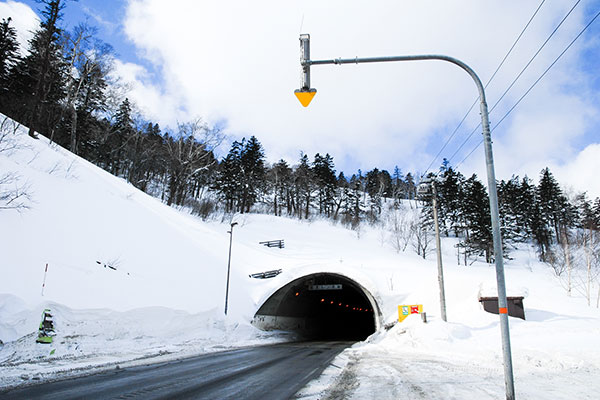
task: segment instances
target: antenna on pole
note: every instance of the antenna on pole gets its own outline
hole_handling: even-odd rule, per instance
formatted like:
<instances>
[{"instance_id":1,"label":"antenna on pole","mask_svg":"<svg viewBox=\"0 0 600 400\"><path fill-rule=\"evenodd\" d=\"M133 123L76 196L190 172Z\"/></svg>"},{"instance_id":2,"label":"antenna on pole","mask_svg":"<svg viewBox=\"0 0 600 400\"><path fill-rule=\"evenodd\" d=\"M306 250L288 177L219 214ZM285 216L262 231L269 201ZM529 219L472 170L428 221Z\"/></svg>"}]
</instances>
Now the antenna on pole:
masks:
<instances>
[{"instance_id":1,"label":"antenna on pole","mask_svg":"<svg viewBox=\"0 0 600 400\"><path fill-rule=\"evenodd\" d=\"M302 105L306 107L310 104L316 93L316 89L310 88L310 34L300 34L300 62L302 70L301 71L301 88L294 91L294 93Z\"/></svg>"}]
</instances>

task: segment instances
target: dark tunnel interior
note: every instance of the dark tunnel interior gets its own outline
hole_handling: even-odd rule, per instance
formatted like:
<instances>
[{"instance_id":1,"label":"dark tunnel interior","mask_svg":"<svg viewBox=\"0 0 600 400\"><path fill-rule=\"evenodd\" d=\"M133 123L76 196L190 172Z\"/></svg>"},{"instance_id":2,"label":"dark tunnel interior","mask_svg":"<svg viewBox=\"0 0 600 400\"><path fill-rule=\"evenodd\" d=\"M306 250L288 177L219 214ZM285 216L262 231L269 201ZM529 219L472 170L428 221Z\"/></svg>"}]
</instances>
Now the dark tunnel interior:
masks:
<instances>
[{"instance_id":1,"label":"dark tunnel interior","mask_svg":"<svg viewBox=\"0 0 600 400\"><path fill-rule=\"evenodd\" d=\"M351 279L335 274L322 273L309 275L295 280L278 290L259 308L252 322L258 327L265 330L277 329L295 332L305 339L310 340L350 340L361 341L376 331L375 311L363 288Z\"/></svg>"}]
</instances>

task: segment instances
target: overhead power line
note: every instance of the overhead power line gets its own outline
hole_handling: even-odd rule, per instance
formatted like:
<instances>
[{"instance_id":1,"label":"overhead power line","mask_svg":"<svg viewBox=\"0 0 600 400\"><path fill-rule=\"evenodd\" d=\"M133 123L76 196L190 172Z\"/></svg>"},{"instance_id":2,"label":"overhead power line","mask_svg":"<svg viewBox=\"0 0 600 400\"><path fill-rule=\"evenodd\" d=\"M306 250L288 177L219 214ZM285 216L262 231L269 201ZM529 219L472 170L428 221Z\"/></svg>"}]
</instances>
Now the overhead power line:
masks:
<instances>
[{"instance_id":1,"label":"overhead power line","mask_svg":"<svg viewBox=\"0 0 600 400\"><path fill-rule=\"evenodd\" d=\"M484 87L487 88L499 71L504 64L508 57L511 53L535 17L542 6L546 0L542 0L530 18L527 23L518 36L494 72L487 82ZM477 97L466 113L442 147L430 163L426 169L423 175L424 176L429 170L450 142L464 122L472 110L479 100L479 97Z\"/></svg>"},{"instance_id":2,"label":"overhead power line","mask_svg":"<svg viewBox=\"0 0 600 400\"><path fill-rule=\"evenodd\" d=\"M567 13L542 44L535 53L521 70L517 76L491 108L489 111L490 115L500 102L512 88L515 84L529 67L542 50L570 15L580 2L582 0L577 0ZM470 133L452 155L448 160L451 161L469 141L473 135L477 132L481 125L480 122Z\"/></svg>"},{"instance_id":3,"label":"overhead power line","mask_svg":"<svg viewBox=\"0 0 600 400\"><path fill-rule=\"evenodd\" d=\"M492 133L508 116L521 102L541 80L560 59L579 38L591 25L600 15L600 10L578 34L565 48L546 69L518 100L504 115L495 125L491 130ZM457 165L457 167L465 161L483 142L482 139Z\"/></svg>"},{"instance_id":4,"label":"overhead power line","mask_svg":"<svg viewBox=\"0 0 600 400\"><path fill-rule=\"evenodd\" d=\"M490 114L505 96L528 68L538 55L541 51L546 45L577 6L581 0L578 0L564 17L536 52L522 69L517 76L511 83L509 86L495 103L490 110Z\"/></svg>"}]
</instances>

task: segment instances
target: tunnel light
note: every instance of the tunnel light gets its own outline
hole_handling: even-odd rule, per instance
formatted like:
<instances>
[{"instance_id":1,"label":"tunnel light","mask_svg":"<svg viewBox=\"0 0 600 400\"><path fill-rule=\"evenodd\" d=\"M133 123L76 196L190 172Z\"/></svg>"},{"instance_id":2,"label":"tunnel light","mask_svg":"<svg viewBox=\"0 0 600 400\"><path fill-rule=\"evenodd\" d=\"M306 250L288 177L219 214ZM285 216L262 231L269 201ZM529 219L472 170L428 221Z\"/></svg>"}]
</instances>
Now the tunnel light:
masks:
<instances>
[{"instance_id":1,"label":"tunnel light","mask_svg":"<svg viewBox=\"0 0 600 400\"><path fill-rule=\"evenodd\" d=\"M321 302L324 302L325 300L326 299L321 299Z\"/></svg>"},{"instance_id":2,"label":"tunnel light","mask_svg":"<svg viewBox=\"0 0 600 400\"><path fill-rule=\"evenodd\" d=\"M296 291L295 296L299 296L299 292L297 292Z\"/></svg>"}]
</instances>

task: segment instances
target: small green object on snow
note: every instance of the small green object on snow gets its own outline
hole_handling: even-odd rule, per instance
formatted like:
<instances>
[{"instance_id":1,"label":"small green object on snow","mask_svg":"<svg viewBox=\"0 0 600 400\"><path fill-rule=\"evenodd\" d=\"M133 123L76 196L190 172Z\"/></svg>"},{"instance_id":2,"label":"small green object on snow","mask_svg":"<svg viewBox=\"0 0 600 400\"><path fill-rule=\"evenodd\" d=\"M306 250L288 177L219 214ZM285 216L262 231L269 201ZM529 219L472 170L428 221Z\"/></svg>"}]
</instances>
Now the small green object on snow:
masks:
<instances>
[{"instance_id":1,"label":"small green object on snow","mask_svg":"<svg viewBox=\"0 0 600 400\"><path fill-rule=\"evenodd\" d=\"M56 349L52 349L50 353L50 355L54 355L55 351L56 351Z\"/></svg>"},{"instance_id":2,"label":"small green object on snow","mask_svg":"<svg viewBox=\"0 0 600 400\"><path fill-rule=\"evenodd\" d=\"M38 332L38 336L36 340L37 343L47 344L51 344L53 341L53 337L55 333L54 329L52 316L49 309L44 309L42 315L42 319L39 328ZM53 354L54 350L50 353Z\"/></svg>"},{"instance_id":3,"label":"small green object on snow","mask_svg":"<svg viewBox=\"0 0 600 400\"><path fill-rule=\"evenodd\" d=\"M38 336L38 338L36 340L37 343L47 344L51 344L53 342L53 338L50 336Z\"/></svg>"}]
</instances>

